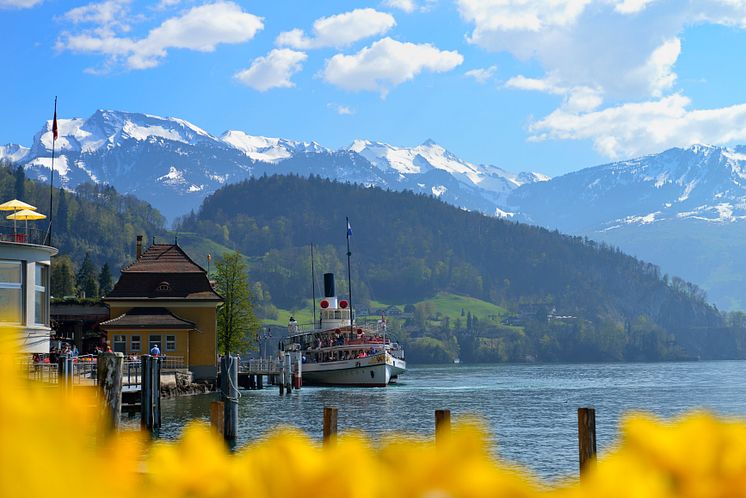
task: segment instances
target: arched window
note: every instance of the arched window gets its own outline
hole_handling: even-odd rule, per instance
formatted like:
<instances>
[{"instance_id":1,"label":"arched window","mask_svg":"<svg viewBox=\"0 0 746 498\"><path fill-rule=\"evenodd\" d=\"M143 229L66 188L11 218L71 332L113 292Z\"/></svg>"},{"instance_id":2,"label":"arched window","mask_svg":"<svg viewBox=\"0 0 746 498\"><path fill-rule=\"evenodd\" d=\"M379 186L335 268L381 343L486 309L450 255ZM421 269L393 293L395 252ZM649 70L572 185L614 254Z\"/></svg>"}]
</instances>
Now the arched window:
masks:
<instances>
[{"instance_id":1,"label":"arched window","mask_svg":"<svg viewBox=\"0 0 746 498\"><path fill-rule=\"evenodd\" d=\"M159 292L167 292L171 290L170 284L168 282L164 281L159 284L156 290Z\"/></svg>"}]
</instances>

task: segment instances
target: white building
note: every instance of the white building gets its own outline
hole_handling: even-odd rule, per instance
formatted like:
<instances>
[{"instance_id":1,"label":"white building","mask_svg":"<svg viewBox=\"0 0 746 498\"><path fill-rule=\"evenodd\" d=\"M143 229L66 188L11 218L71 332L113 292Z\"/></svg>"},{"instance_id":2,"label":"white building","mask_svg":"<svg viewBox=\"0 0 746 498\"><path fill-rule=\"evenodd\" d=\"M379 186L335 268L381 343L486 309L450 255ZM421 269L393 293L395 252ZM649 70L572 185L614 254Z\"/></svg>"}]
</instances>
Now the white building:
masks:
<instances>
[{"instance_id":1,"label":"white building","mask_svg":"<svg viewBox=\"0 0 746 498\"><path fill-rule=\"evenodd\" d=\"M0 241L0 328L5 329L0 333L6 334L11 330L17 331L20 342L20 351L26 353L48 353L51 329L50 324L50 267L51 257L57 254L57 249L52 247L27 243Z\"/></svg>"}]
</instances>

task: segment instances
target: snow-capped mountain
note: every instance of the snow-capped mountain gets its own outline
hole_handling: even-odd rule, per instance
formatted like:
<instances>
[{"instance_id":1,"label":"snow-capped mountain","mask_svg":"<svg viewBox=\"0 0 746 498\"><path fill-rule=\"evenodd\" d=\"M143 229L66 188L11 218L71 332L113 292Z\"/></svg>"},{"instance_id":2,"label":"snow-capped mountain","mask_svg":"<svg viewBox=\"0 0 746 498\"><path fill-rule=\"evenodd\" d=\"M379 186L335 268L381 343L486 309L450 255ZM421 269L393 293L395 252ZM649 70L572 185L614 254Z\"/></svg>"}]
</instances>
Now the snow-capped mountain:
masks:
<instances>
[{"instance_id":1,"label":"snow-capped mountain","mask_svg":"<svg viewBox=\"0 0 746 498\"><path fill-rule=\"evenodd\" d=\"M401 180L405 180L413 175L422 175L435 170L447 173L462 184L480 190L498 206L502 204L507 194L524 183L548 180L546 176L536 173L512 173L495 166L473 164L459 158L432 140L428 139L420 145L410 148L394 146L380 142L373 142L365 140L356 140L349 146L348 150L358 153L379 169L390 169L397 172ZM433 195L442 196L447 190L445 185L431 187Z\"/></svg>"},{"instance_id":2,"label":"snow-capped mountain","mask_svg":"<svg viewBox=\"0 0 746 498\"><path fill-rule=\"evenodd\" d=\"M510 194L507 203L510 208L520 213L525 220L571 233L604 230L613 230L625 225L644 225L663 221L688 219L716 223L725 223L746 219L746 147L738 146L731 148L701 145L696 145L685 149L677 148L639 158L585 169L558 177L546 182L522 186Z\"/></svg>"},{"instance_id":3,"label":"snow-capped mountain","mask_svg":"<svg viewBox=\"0 0 746 498\"><path fill-rule=\"evenodd\" d=\"M746 227L746 146L722 147L696 145L685 149L677 148L635 159L585 169L554 178L550 181L521 186L508 196L508 209L519 213L516 219L605 242L659 266L661 271L696 283L706 290L710 299L723 309L746 309Z\"/></svg>"},{"instance_id":4,"label":"snow-capped mountain","mask_svg":"<svg viewBox=\"0 0 746 498\"><path fill-rule=\"evenodd\" d=\"M99 110L88 118L58 119L59 138L56 142L55 183L71 188L85 182L100 182L113 185L121 192L134 194L159 208L169 220L198 208L203 198L221 186L255 175L279 173L309 174L398 190L407 189L441 198L458 206L491 214L504 213L498 208L508 192L525 183L547 179L535 173L514 174L493 166L475 165L462 160L432 141L411 148L397 147L377 142L358 140L351 147L338 150L327 149L315 142L304 142L250 135L241 131L228 131L218 137L182 119L116 111ZM48 181L51 164L52 124L49 120L35 137L30 147L12 144L0 148L0 157L24 166L29 176Z\"/></svg>"}]
</instances>

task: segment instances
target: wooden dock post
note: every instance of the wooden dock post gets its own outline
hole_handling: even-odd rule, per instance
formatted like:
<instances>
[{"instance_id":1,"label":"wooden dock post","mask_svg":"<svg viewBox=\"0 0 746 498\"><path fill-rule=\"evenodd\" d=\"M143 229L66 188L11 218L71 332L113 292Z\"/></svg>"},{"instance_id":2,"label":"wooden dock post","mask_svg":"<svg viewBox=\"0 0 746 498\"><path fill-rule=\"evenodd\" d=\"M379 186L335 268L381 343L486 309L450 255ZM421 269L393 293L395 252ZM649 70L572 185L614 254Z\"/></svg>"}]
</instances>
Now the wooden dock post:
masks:
<instances>
[{"instance_id":1,"label":"wooden dock post","mask_svg":"<svg viewBox=\"0 0 746 498\"><path fill-rule=\"evenodd\" d=\"M442 437L442 435L449 432L451 428L451 414L450 410L435 410L435 435L436 445Z\"/></svg>"},{"instance_id":2,"label":"wooden dock post","mask_svg":"<svg viewBox=\"0 0 746 498\"><path fill-rule=\"evenodd\" d=\"M153 412L152 407L152 397L151 390L152 386L150 362L150 355L142 355L141 358L140 369L141 403L141 428L150 430L152 427L152 416Z\"/></svg>"},{"instance_id":3,"label":"wooden dock post","mask_svg":"<svg viewBox=\"0 0 746 498\"><path fill-rule=\"evenodd\" d=\"M160 392L160 384L161 362L160 358L155 357L148 355L141 355L141 362L140 382L141 386L141 427L148 430L152 430L161 427Z\"/></svg>"},{"instance_id":4,"label":"wooden dock post","mask_svg":"<svg viewBox=\"0 0 746 498\"><path fill-rule=\"evenodd\" d=\"M153 417L153 428L159 429L161 426L161 409L160 398L161 374L162 362L161 358L152 358L151 365L151 378L152 386L151 388Z\"/></svg>"},{"instance_id":5,"label":"wooden dock post","mask_svg":"<svg viewBox=\"0 0 746 498\"><path fill-rule=\"evenodd\" d=\"M211 427L217 434L224 435L224 403L221 401L214 401L210 403L210 421Z\"/></svg>"},{"instance_id":6,"label":"wooden dock post","mask_svg":"<svg viewBox=\"0 0 746 498\"><path fill-rule=\"evenodd\" d=\"M232 441L236 440L238 421L238 401L240 394L238 390L238 360L236 356L229 355L221 358L221 395L224 406L224 425L223 436L226 441Z\"/></svg>"},{"instance_id":7,"label":"wooden dock post","mask_svg":"<svg viewBox=\"0 0 746 498\"><path fill-rule=\"evenodd\" d=\"M323 416L323 444L326 445L333 443L333 439L336 438L337 432L338 410L336 407L324 407Z\"/></svg>"},{"instance_id":8,"label":"wooden dock post","mask_svg":"<svg viewBox=\"0 0 746 498\"><path fill-rule=\"evenodd\" d=\"M263 389L263 376L262 374L258 374L257 376L256 383L257 389L259 390Z\"/></svg>"},{"instance_id":9,"label":"wooden dock post","mask_svg":"<svg viewBox=\"0 0 746 498\"><path fill-rule=\"evenodd\" d=\"M596 459L596 436L595 409L591 408L578 408L578 430L579 452L579 460L580 474L582 476L588 465Z\"/></svg>"},{"instance_id":10,"label":"wooden dock post","mask_svg":"<svg viewBox=\"0 0 746 498\"><path fill-rule=\"evenodd\" d=\"M123 353L99 353L97 360L97 382L101 393L103 397L104 416L108 422L109 427L113 430L117 430L120 423L122 399L122 375L124 359Z\"/></svg>"}]
</instances>

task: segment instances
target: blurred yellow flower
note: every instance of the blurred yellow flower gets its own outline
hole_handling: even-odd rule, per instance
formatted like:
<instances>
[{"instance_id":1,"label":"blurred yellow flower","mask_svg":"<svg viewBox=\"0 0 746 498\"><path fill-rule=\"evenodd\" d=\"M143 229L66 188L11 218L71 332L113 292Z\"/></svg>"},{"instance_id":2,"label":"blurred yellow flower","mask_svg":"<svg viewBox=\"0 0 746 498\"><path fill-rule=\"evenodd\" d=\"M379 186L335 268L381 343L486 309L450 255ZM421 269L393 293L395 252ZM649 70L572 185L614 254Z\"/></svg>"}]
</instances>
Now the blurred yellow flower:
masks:
<instances>
[{"instance_id":1,"label":"blurred yellow flower","mask_svg":"<svg viewBox=\"0 0 746 498\"><path fill-rule=\"evenodd\" d=\"M437 443L392 435L373 446L362 434L344 434L324 448L296 430L280 430L266 439L231 454L222 440L201 423L191 423L177 442L153 442L137 432L108 433L102 422L94 390L76 387L71 393L23 378L11 354L0 355L0 497L127 497L160 495L170 498L259 498L292 497L317 498L473 498L488 497L597 498L676 497L699 498L746 497L746 422L718 419L707 413L692 413L671 424L642 414L629 416L622 424L620 443L587 470L582 480L548 487L519 469L502 464L491 456L484 429L476 422L458 424L442 434Z\"/></svg>"}]
</instances>

